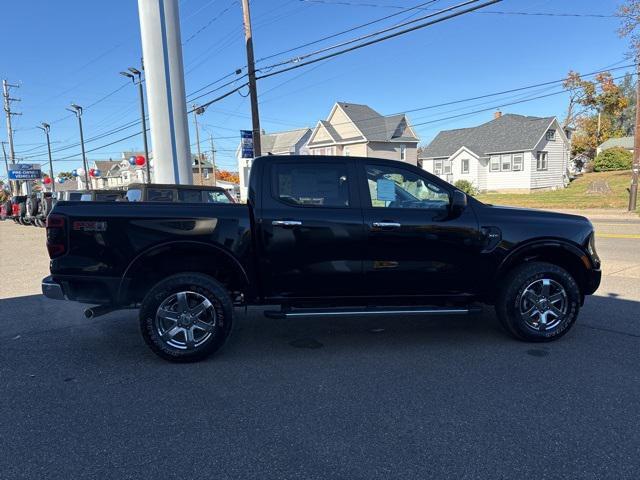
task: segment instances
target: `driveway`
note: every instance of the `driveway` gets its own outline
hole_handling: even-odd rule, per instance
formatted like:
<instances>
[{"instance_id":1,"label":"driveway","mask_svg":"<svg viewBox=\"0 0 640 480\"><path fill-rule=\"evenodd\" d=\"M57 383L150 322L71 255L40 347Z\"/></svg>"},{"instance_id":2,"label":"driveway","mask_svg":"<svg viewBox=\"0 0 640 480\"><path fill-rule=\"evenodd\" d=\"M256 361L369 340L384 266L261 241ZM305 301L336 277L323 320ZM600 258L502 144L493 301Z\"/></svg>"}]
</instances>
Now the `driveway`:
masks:
<instances>
[{"instance_id":1,"label":"driveway","mask_svg":"<svg viewBox=\"0 0 640 480\"><path fill-rule=\"evenodd\" d=\"M0 478L239 478L367 479L380 478L586 478L637 479L640 475L640 294L638 278L640 239L600 236L596 242L606 270L598 295L588 298L576 327L558 343L533 345L514 341L501 331L491 309L476 317L272 320L263 317L260 309L238 310L235 333L219 355L199 364L175 365L160 360L147 349L139 334L134 311L117 312L91 321L83 319L81 305L45 300L38 292L40 277L47 271L40 230L0 223L0 238L9 242L21 239L20 258L1 256L4 279L0 305ZM598 232L635 235L634 225L597 226Z\"/></svg>"}]
</instances>

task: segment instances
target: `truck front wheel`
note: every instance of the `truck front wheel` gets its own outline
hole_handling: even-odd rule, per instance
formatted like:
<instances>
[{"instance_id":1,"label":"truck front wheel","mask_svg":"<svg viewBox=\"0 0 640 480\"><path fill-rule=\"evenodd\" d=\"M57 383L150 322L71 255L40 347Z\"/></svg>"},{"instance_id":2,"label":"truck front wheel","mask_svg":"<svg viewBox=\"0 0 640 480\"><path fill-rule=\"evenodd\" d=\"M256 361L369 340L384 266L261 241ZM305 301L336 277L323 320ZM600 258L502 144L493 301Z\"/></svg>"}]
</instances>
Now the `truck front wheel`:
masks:
<instances>
[{"instance_id":1,"label":"truck front wheel","mask_svg":"<svg viewBox=\"0 0 640 480\"><path fill-rule=\"evenodd\" d=\"M512 335L521 340L535 342L545 342L555 340L566 334L575 322L579 312L581 299L579 287L572 275L559 266L544 262L531 262L519 266L512 270L503 280L496 303L496 312L502 324Z\"/></svg>"},{"instance_id":2,"label":"truck front wheel","mask_svg":"<svg viewBox=\"0 0 640 480\"><path fill-rule=\"evenodd\" d=\"M173 362L191 362L200 360L212 354L222 347L230 333L232 324L233 308L232 302L225 288L218 282L209 276L197 273L184 273L171 276L157 283L146 295L140 308L140 322L143 338L152 351L162 358Z\"/></svg>"}]
</instances>

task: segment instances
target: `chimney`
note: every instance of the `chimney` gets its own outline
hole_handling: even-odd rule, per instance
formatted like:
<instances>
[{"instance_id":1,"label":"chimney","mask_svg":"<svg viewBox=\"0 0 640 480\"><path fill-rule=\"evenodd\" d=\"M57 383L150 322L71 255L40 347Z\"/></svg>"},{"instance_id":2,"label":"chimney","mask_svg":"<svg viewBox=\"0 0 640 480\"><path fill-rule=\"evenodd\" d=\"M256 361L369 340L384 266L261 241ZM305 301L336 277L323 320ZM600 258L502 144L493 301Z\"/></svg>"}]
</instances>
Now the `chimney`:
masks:
<instances>
[{"instance_id":1,"label":"chimney","mask_svg":"<svg viewBox=\"0 0 640 480\"><path fill-rule=\"evenodd\" d=\"M498 111L494 112L494 119L498 119L501 118L502 114L502 112L500 110L496 110Z\"/></svg>"}]
</instances>

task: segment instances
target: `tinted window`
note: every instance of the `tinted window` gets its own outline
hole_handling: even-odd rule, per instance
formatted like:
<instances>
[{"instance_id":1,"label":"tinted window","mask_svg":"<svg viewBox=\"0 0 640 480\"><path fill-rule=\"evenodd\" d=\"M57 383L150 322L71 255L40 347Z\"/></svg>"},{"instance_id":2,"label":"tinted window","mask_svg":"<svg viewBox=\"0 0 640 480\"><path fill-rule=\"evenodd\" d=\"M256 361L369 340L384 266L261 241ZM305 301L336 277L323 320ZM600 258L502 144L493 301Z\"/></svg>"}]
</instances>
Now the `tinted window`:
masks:
<instances>
[{"instance_id":1,"label":"tinted window","mask_svg":"<svg viewBox=\"0 0 640 480\"><path fill-rule=\"evenodd\" d=\"M130 189L127 191L126 198L131 202L137 202L142 200L142 190L138 189Z\"/></svg>"},{"instance_id":2,"label":"tinted window","mask_svg":"<svg viewBox=\"0 0 640 480\"><path fill-rule=\"evenodd\" d=\"M92 201L92 194L90 193L84 193L86 194L81 194L80 199L82 201ZM70 200L74 200L73 198L70 198ZM71 195L69 196L71 197Z\"/></svg>"},{"instance_id":3,"label":"tinted window","mask_svg":"<svg viewBox=\"0 0 640 480\"><path fill-rule=\"evenodd\" d=\"M449 196L448 192L427 179L408 170L375 165L368 165L366 170L371 202L372 207L389 208L406 208L443 210L448 208L449 202Z\"/></svg>"},{"instance_id":4,"label":"tinted window","mask_svg":"<svg viewBox=\"0 0 640 480\"><path fill-rule=\"evenodd\" d=\"M174 194L173 190L167 189L147 189L147 201L164 202L170 202L174 201Z\"/></svg>"},{"instance_id":5,"label":"tinted window","mask_svg":"<svg viewBox=\"0 0 640 480\"><path fill-rule=\"evenodd\" d=\"M180 202L193 203L202 203L202 194L200 190L192 189L186 190L181 188L178 192L178 197Z\"/></svg>"},{"instance_id":6,"label":"tinted window","mask_svg":"<svg viewBox=\"0 0 640 480\"><path fill-rule=\"evenodd\" d=\"M118 200L122 195L115 193L107 193L109 194L101 193L96 193L96 201L111 202Z\"/></svg>"},{"instance_id":7,"label":"tinted window","mask_svg":"<svg viewBox=\"0 0 640 480\"><path fill-rule=\"evenodd\" d=\"M79 192L71 192L73 193L69 193L68 198L69 201L80 201L83 196L83 194Z\"/></svg>"},{"instance_id":8,"label":"tinted window","mask_svg":"<svg viewBox=\"0 0 640 480\"><path fill-rule=\"evenodd\" d=\"M230 199L225 192L213 191L205 191L204 193L205 203L231 203Z\"/></svg>"},{"instance_id":9,"label":"tinted window","mask_svg":"<svg viewBox=\"0 0 640 480\"><path fill-rule=\"evenodd\" d=\"M274 166L273 185L273 192L278 199L291 205L303 206L345 207L349 205L349 193L347 168L345 164L335 163L328 164L306 163L302 164L280 164Z\"/></svg>"}]
</instances>

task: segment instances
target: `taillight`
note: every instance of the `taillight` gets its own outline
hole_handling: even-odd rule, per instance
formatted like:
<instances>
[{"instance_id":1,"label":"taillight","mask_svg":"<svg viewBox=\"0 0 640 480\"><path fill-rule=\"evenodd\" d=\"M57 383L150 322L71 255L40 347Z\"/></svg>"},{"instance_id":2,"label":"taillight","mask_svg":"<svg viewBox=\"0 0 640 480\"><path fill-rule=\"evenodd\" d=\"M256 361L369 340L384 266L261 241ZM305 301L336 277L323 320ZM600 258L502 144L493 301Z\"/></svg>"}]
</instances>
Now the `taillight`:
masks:
<instances>
[{"instance_id":1,"label":"taillight","mask_svg":"<svg viewBox=\"0 0 640 480\"><path fill-rule=\"evenodd\" d=\"M20 209L19 204L14 204L16 203L12 204L12 212L13 216L19 216Z\"/></svg>"},{"instance_id":2,"label":"taillight","mask_svg":"<svg viewBox=\"0 0 640 480\"><path fill-rule=\"evenodd\" d=\"M51 214L46 218L47 248L50 258L56 258L66 253L67 247L66 216Z\"/></svg>"}]
</instances>

